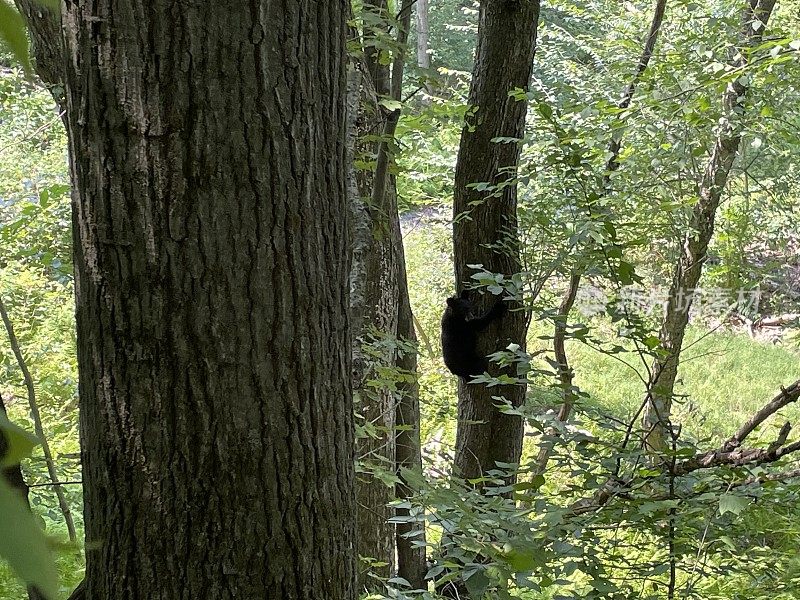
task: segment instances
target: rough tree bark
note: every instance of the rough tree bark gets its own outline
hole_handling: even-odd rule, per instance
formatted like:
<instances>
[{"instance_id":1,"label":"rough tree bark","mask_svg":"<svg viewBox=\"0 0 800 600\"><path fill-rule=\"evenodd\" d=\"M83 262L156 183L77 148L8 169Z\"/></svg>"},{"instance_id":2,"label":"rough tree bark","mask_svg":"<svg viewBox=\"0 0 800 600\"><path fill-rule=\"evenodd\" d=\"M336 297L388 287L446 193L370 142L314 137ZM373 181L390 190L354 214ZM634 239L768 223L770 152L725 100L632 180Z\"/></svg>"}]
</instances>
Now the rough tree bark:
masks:
<instances>
[{"instance_id":1,"label":"rough tree bark","mask_svg":"<svg viewBox=\"0 0 800 600\"><path fill-rule=\"evenodd\" d=\"M404 524L396 528L388 521L395 513L389 504L395 497L406 498L413 492L402 480L402 469L420 465L418 388L411 382L398 386L398 390L371 391L367 381L374 376L362 348L372 329L389 336L414 340L413 324L407 327L411 320L401 232L398 213L396 183L389 170L392 157L389 148L400 115L399 110L388 111L378 104L379 94L399 101L401 97L406 45L412 5L411 0L403 0L398 17L396 38L397 50L390 65L381 64L373 51L376 38L388 36L389 17L385 2L377 0L365 4L365 8L383 17L387 30L365 26L365 61L354 61L350 97L352 138L348 143L360 155L373 158L375 170L351 171L350 193L355 225L353 269L351 275L351 305L355 330L353 383L357 394L357 410L366 422L376 426L373 435L358 440L358 454L364 468L357 478L358 506L358 550L360 555L376 558L387 566L360 570L359 585L368 588L380 585L379 581L366 577L368 569L379 576L389 576L397 556L397 574L423 586L425 549L412 548L407 534L420 528ZM382 358L386 366L394 364L416 375L416 354L391 354ZM396 469L402 482L394 487L387 487L384 478L373 476L372 469L391 470Z\"/></svg>"},{"instance_id":2,"label":"rough tree bark","mask_svg":"<svg viewBox=\"0 0 800 600\"><path fill-rule=\"evenodd\" d=\"M698 186L699 198L692 211L688 228L673 275L668 301L659 336L666 353L664 357L655 360L651 369L646 406L642 419L643 445L646 450L657 455L669 447L671 405L679 364L680 353L692 303L692 294L700 280L708 246L714 231L715 215L728 180L728 176L739 149L742 127L741 122L745 98L749 87L742 78L735 78L728 86L722 97L724 117L720 124L712 152ZM745 68L748 63L747 49L757 46L762 39L764 30L775 4L775 0L748 0L742 19L741 48L733 51L730 63L735 68Z\"/></svg>"},{"instance_id":3,"label":"rough tree bark","mask_svg":"<svg viewBox=\"0 0 800 600\"><path fill-rule=\"evenodd\" d=\"M517 231L515 172L520 150L519 144L492 142L497 137L523 138L527 102L514 100L509 93L516 88L527 89L532 70L539 13L539 0L484 0L480 7L476 58L468 102L474 110L462 132L455 176L454 215L454 254L456 289L461 291L474 272L468 265L479 264L490 271L509 276L520 271ZM458 423L454 472L462 478L475 478L495 467L495 462L518 463L522 445L523 423L520 417L501 413L495 406L494 396L501 395L515 407L524 401L525 387L518 385L495 388L466 383L459 378ZM502 348L513 342L525 347L526 318L523 311L512 311L482 334L484 344L478 349L483 355ZM468 184L484 182L502 186L493 194L479 191ZM477 311L485 312L496 299L486 296Z\"/></svg>"},{"instance_id":4,"label":"rough tree bark","mask_svg":"<svg viewBox=\"0 0 800 600\"><path fill-rule=\"evenodd\" d=\"M354 599L353 458L348 307L349 244L344 152L346 3L303 0L286 5L256 0L182 5L156 0L144 3L101 0L93 3L65 3L62 18L66 55L65 83L72 180L81 434L87 547L85 596L91 600L202 598Z\"/></svg>"}]
</instances>

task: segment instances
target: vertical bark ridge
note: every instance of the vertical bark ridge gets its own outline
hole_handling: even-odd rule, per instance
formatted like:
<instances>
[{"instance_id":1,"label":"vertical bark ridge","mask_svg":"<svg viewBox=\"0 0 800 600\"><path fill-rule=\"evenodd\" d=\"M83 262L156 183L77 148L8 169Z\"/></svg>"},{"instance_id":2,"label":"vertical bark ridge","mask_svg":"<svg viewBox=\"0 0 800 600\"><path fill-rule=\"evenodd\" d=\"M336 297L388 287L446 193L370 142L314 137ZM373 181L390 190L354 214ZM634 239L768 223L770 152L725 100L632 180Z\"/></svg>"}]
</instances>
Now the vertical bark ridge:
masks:
<instances>
[{"instance_id":1,"label":"vertical bark ridge","mask_svg":"<svg viewBox=\"0 0 800 600\"><path fill-rule=\"evenodd\" d=\"M186 7L165 0L145 3L101 0L94 4L66 5L68 125L73 162L77 316L87 536L87 595L91 598L353 598L353 488L347 281L349 266L346 197L344 191L344 3L240 1Z\"/></svg>"}]
</instances>

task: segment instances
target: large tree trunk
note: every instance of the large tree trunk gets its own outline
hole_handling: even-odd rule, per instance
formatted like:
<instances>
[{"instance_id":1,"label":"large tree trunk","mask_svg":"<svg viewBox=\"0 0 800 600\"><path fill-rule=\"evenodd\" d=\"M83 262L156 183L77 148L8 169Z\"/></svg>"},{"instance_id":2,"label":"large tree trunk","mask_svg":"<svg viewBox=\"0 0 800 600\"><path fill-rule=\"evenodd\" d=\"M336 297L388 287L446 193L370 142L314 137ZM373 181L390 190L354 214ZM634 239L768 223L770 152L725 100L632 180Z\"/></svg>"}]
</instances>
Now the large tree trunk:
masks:
<instances>
[{"instance_id":1,"label":"large tree trunk","mask_svg":"<svg viewBox=\"0 0 800 600\"><path fill-rule=\"evenodd\" d=\"M512 182L520 151L519 145L491 141L498 137L523 138L526 103L509 97L509 93L516 88L526 89L531 75L539 13L539 0L486 0L481 3L476 57L468 104L475 109L462 133L455 175L454 220L454 252L456 287L459 292L474 272L468 265L481 264L490 271L508 276L520 271L516 213L517 203L516 184ZM459 379L458 423L454 472L462 478L474 478L495 467L495 462L518 463L521 453L523 426L521 417L501 413L495 406L494 396L502 395L515 407L524 401L525 385L503 386L499 389L467 383ZM485 345L478 350L484 355L505 347L512 342L525 347L526 316L522 311L513 311L489 328L482 336ZM483 182L505 186L494 195L467 186ZM495 300L487 296L478 312L485 312ZM465 212L469 212L469 218L457 218Z\"/></svg>"},{"instance_id":2,"label":"large tree trunk","mask_svg":"<svg viewBox=\"0 0 800 600\"><path fill-rule=\"evenodd\" d=\"M671 403L678 371L680 354L692 302L692 295L700 279L708 245L714 233L715 215L740 145L742 126L740 121L748 88L743 78L737 78L730 82L722 98L724 118L721 122L711 156L698 185L699 198L693 209L680 256L674 270L668 301L659 336L666 354L654 361L648 386L647 402L642 421L645 448L652 453L661 453L669 447ZM751 47L758 45L763 37L763 31L775 5L775 0L750 0L743 14L743 28L740 42L742 46ZM742 69L747 63L747 53L735 51L729 64Z\"/></svg>"},{"instance_id":3,"label":"large tree trunk","mask_svg":"<svg viewBox=\"0 0 800 600\"><path fill-rule=\"evenodd\" d=\"M64 3L67 116L71 161L82 450L87 555L85 593L90 600L205 598L354 599L353 446L348 299L349 254L348 207L345 189L345 3L302 0L290 4L256 0L183 5L157 0L146 2Z\"/></svg>"}]
</instances>

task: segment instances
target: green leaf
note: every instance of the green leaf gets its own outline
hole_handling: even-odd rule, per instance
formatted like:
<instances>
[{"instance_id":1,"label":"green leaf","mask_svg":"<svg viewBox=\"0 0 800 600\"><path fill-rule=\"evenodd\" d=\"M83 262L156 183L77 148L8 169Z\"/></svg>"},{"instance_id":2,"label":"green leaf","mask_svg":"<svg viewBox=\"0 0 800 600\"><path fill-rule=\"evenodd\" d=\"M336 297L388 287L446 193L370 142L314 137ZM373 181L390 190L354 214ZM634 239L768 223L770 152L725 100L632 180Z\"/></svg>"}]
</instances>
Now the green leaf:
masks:
<instances>
[{"instance_id":1,"label":"green leaf","mask_svg":"<svg viewBox=\"0 0 800 600\"><path fill-rule=\"evenodd\" d=\"M26 431L8 420L6 416L0 413L0 433L4 438L6 442L6 450L3 456L0 456L0 466L16 465L24 458L30 455L31 451L38 443L37 438L32 434Z\"/></svg>"},{"instance_id":2,"label":"green leaf","mask_svg":"<svg viewBox=\"0 0 800 600\"><path fill-rule=\"evenodd\" d=\"M737 549L736 545L732 539L728 536L720 536L718 539L722 542L730 549L734 551L738 550Z\"/></svg>"},{"instance_id":3,"label":"green leaf","mask_svg":"<svg viewBox=\"0 0 800 600\"><path fill-rule=\"evenodd\" d=\"M471 597L478 598L482 597L490 582L483 569L479 569L474 571L466 571L462 577L469 592Z\"/></svg>"},{"instance_id":4,"label":"green leaf","mask_svg":"<svg viewBox=\"0 0 800 600\"><path fill-rule=\"evenodd\" d=\"M648 336L642 340L646 347L652 350L656 348L661 344L661 340L655 336Z\"/></svg>"},{"instance_id":5,"label":"green leaf","mask_svg":"<svg viewBox=\"0 0 800 600\"><path fill-rule=\"evenodd\" d=\"M22 17L16 9L4 0L0 0L0 42L10 50L14 57L23 67L28 72L31 66L28 50L28 42L25 25Z\"/></svg>"},{"instance_id":6,"label":"green leaf","mask_svg":"<svg viewBox=\"0 0 800 600\"><path fill-rule=\"evenodd\" d=\"M0 554L9 564L16 574L28 584L34 586L51 600L57 598L58 582L56 567L48 548L44 533L18 491L7 484L4 479L0 478Z\"/></svg>"},{"instance_id":7,"label":"green leaf","mask_svg":"<svg viewBox=\"0 0 800 600\"><path fill-rule=\"evenodd\" d=\"M719 514L723 515L728 512L738 515L749 506L752 501L748 498L731 494L722 494L719 499Z\"/></svg>"},{"instance_id":8,"label":"green leaf","mask_svg":"<svg viewBox=\"0 0 800 600\"><path fill-rule=\"evenodd\" d=\"M379 101L379 104L388 110L393 111L402 109L402 103L398 101L388 98L384 98Z\"/></svg>"},{"instance_id":9,"label":"green leaf","mask_svg":"<svg viewBox=\"0 0 800 600\"><path fill-rule=\"evenodd\" d=\"M538 111L546 120L550 120L553 112L551 107L547 104L543 103L538 103L537 108Z\"/></svg>"},{"instance_id":10,"label":"green leaf","mask_svg":"<svg viewBox=\"0 0 800 600\"><path fill-rule=\"evenodd\" d=\"M388 579L388 583L395 585L400 586L407 588L411 588L412 587L409 581L402 577L396 576Z\"/></svg>"},{"instance_id":11,"label":"green leaf","mask_svg":"<svg viewBox=\"0 0 800 600\"><path fill-rule=\"evenodd\" d=\"M502 553L504 559L515 573L532 571L538 565L543 563L542 554L542 550L535 547L530 543L522 542L510 542L505 545Z\"/></svg>"},{"instance_id":12,"label":"green leaf","mask_svg":"<svg viewBox=\"0 0 800 600\"><path fill-rule=\"evenodd\" d=\"M626 261L620 261L618 273L620 283L624 285L631 285L637 278L634 265Z\"/></svg>"},{"instance_id":13,"label":"green leaf","mask_svg":"<svg viewBox=\"0 0 800 600\"><path fill-rule=\"evenodd\" d=\"M515 492L522 492L530 490L537 490L545 483L545 479L543 475L538 474L529 481L525 482L517 482L512 486Z\"/></svg>"}]
</instances>

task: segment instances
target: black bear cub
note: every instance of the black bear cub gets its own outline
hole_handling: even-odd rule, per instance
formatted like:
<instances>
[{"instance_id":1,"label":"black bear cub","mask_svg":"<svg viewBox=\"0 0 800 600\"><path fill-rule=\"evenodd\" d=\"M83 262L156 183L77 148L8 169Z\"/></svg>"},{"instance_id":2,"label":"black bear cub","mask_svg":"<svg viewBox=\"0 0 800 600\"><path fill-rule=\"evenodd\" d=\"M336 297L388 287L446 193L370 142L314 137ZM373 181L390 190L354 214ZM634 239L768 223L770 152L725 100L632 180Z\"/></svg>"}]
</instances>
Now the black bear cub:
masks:
<instances>
[{"instance_id":1,"label":"black bear cub","mask_svg":"<svg viewBox=\"0 0 800 600\"><path fill-rule=\"evenodd\" d=\"M444 312L441 324L441 338L444 362L447 367L453 374L465 378L483 373L487 369L488 363L487 359L477 353L478 333L484 330L493 322L503 316L507 309L506 305L500 299L484 316L477 318L472 316L473 303L469 300L467 291L462 291L458 297L453 296L447 299L447 307Z\"/></svg>"}]
</instances>

